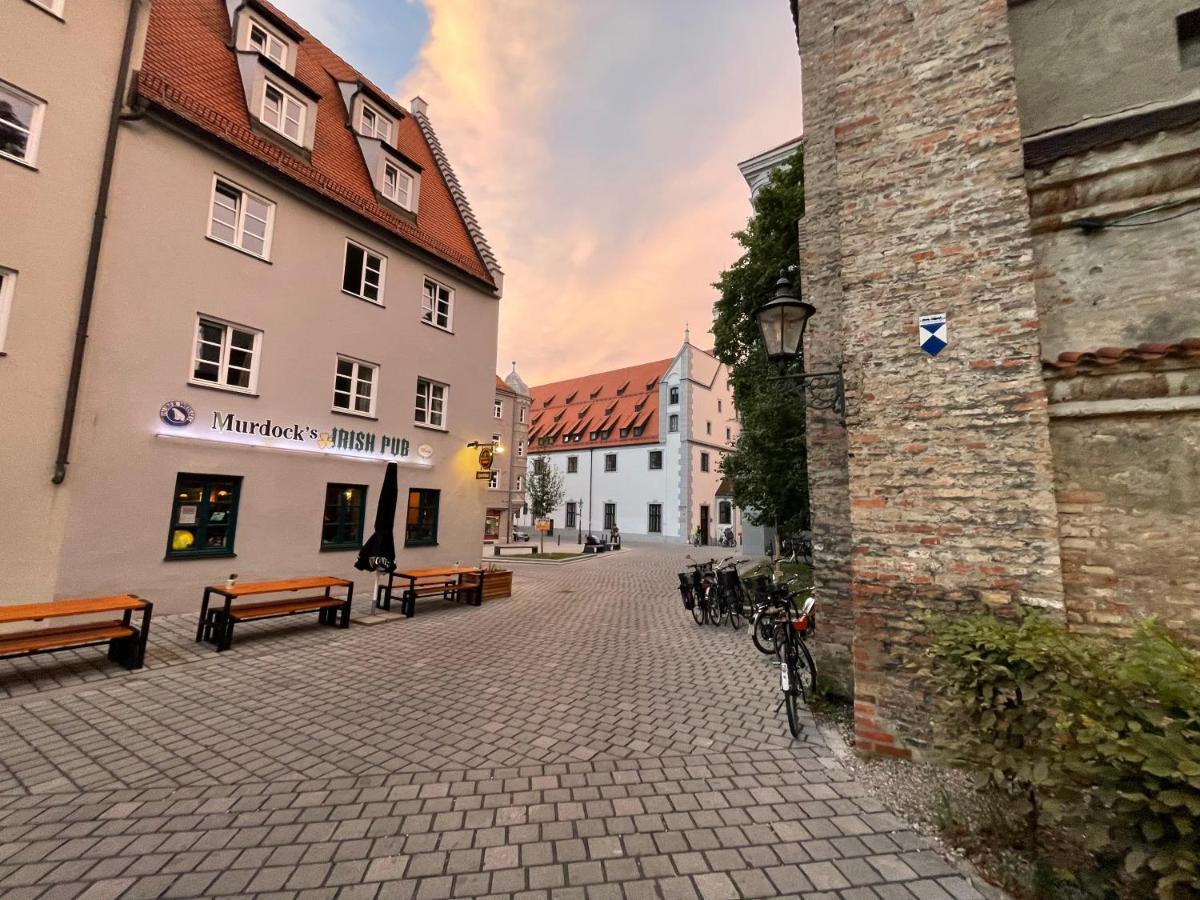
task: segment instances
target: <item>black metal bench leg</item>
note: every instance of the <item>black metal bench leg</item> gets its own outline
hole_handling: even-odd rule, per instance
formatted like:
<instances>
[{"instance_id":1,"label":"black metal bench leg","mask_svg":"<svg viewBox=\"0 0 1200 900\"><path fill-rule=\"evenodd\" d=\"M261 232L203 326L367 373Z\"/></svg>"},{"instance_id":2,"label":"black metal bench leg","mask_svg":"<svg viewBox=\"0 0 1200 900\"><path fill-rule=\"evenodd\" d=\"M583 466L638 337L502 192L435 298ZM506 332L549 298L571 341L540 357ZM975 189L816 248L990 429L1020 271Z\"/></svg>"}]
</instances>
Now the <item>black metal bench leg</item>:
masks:
<instances>
[{"instance_id":1,"label":"black metal bench leg","mask_svg":"<svg viewBox=\"0 0 1200 900\"><path fill-rule=\"evenodd\" d=\"M352 581L347 588L347 597L345 602L341 608L341 618L340 627L344 629L348 629L350 625L351 607L354 588Z\"/></svg>"},{"instance_id":2,"label":"black metal bench leg","mask_svg":"<svg viewBox=\"0 0 1200 900\"><path fill-rule=\"evenodd\" d=\"M416 598L415 591L408 591L405 596L404 607L404 613L406 617L411 618L415 615L415 602Z\"/></svg>"},{"instance_id":3,"label":"black metal bench leg","mask_svg":"<svg viewBox=\"0 0 1200 900\"><path fill-rule=\"evenodd\" d=\"M138 635L137 650L137 654L133 668L139 668L143 667L147 648L152 616L153 604L148 601L144 610L142 626Z\"/></svg>"}]
</instances>

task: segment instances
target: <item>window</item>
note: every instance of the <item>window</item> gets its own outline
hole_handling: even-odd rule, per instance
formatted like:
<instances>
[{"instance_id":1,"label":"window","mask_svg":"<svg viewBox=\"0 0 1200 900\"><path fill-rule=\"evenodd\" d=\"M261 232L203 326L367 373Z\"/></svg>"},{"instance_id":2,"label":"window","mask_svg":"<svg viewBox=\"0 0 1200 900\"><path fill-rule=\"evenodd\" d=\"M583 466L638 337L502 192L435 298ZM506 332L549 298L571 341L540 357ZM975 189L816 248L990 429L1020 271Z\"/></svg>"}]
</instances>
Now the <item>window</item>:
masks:
<instances>
[{"instance_id":1,"label":"window","mask_svg":"<svg viewBox=\"0 0 1200 900\"><path fill-rule=\"evenodd\" d=\"M711 436L712 432L712 425L711 421L706 421L706 434Z\"/></svg>"},{"instance_id":2,"label":"window","mask_svg":"<svg viewBox=\"0 0 1200 900\"><path fill-rule=\"evenodd\" d=\"M0 81L0 154L32 166L36 164L37 149L45 106L44 102L5 83Z\"/></svg>"},{"instance_id":3,"label":"window","mask_svg":"<svg viewBox=\"0 0 1200 900\"><path fill-rule=\"evenodd\" d=\"M200 383L249 392L256 388L261 332L256 331L200 315L197 321L196 341L191 380L194 383Z\"/></svg>"},{"instance_id":4,"label":"window","mask_svg":"<svg viewBox=\"0 0 1200 900\"><path fill-rule=\"evenodd\" d=\"M411 175L390 162L385 162L384 167L382 194L389 200L406 209L411 209L413 179Z\"/></svg>"},{"instance_id":5,"label":"window","mask_svg":"<svg viewBox=\"0 0 1200 900\"><path fill-rule=\"evenodd\" d=\"M614 453L605 454L605 472L613 472L617 471L617 455Z\"/></svg>"},{"instance_id":6,"label":"window","mask_svg":"<svg viewBox=\"0 0 1200 900\"><path fill-rule=\"evenodd\" d=\"M578 457L574 456L569 456L567 459L567 474L573 474L578 472Z\"/></svg>"},{"instance_id":7,"label":"window","mask_svg":"<svg viewBox=\"0 0 1200 900\"><path fill-rule=\"evenodd\" d=\"M415 423L437 428L445 428L446 386L423 378L419 378L417 384L415 418Z\"/></svg>"},{"instance_id":8,"label":"window","mask_svg":"<svg viewBox=\"0 0 1200 900\"><path fill-rule=\"evenodd\" d=\"M406 521L405 546L428 546L437 544L438 515L441 491L415 488L409 491Z\"/></svg>"},{"instance_id":9,"label":"window","mask_svg":"<svg viewBox=\"0 0 1200 900\"><path fill-rule=\"evenodd\" d=\"M286 68L287 56L287 45L273 34L269 32L256 22L251 22L248 34L248 39L250 47L275 62L280 66Z\"/></svg>"},{"instance_id":10,"label":"window","mask_svg":"<svg viewBox=\"0 0 1200 900\"><path fill-rule=\"evenodd\" d=\"M671 414L668 419L668 431L671 433L677 433L679 430L679 418L677 414Z\"/></svg>"},{"instance_id":11,"label":"window","mask_svg":"<svg viewBox=\"0 0 1200 900\"><path fill-rule=\"evenodd\" d=\"M700 455L700 468L701 472L709 472L709 454L703 451Z\"/></svg>"},{"instance_id":12,"label":"window","mask_svg":"<svg viewBox=\"0 0 1200 900\"><path fill-rule=\"evenodd\" d=\"M610 531L616 524L616 503L604 503L604 521L603 528Z\"/></svg>"},{"instance_id":13,"label":"window","mask_svg":"<svg viewBox=\"0 0 1200 900\"><path fill-rule=\"evenodd\" d=\"M268 256L274 204L218 177L214 181L214 189L209 234L211 238L239 248L253 255L265 258Z\"/></svg>"},{"instance_id":14,"label":"window","mask_svg":"<svg viewBox=\"0 0 1200 900\"><path fill-rule=\"evenodd\" d=\"M731 506L731 502L722 500L718 502L718 523L724 525L728 525L732 523Z\"/></svg>"},{"instance_id":15,"label":"window","mask_svg":"<svg viewBox=\"0 0 1200 900\"><path fill-rule=\"evenodd\" d=\"M565 515L565 528L575 528L577 517L577 504L573 501L566 502Z\"/></svg>"},{"instance_id":16,"label":"window","mask_svg":"<svg viewBox=\"0 0 1200 900\"><path fill-rule=\"evenodd\" d=\"M517 457L523 457L525 454L524 440L519 440L517 443L516 453Z\"/></svg>"},{"instance_id":17,"label":"window","mask_svg":"<svg viewBox=\"0 0 1200 900\"><path fill-rule=\"evenodd\" d=\"M17 273L11 269L0 268L0 353L4 348L8 321L14 296Z\"/></svg>"},{"instance_id":18,"label":"window","mask_svg":"<svg viewBox=\"0 0 1200 900\"><path fill-rule=\"evenodd\" d=\"M731 442L732 440L731 432L731 428L727 427L725 431L726 442Z\"/></svg>"},{"instance_id":19,"label":"window","mask_svg":"<svg viewBox=\"0 0 1200 900\"><path fill-rule=\"evenodd\" d=\"M630 428L623 428L619 430L619 438L627 438L630 433Z\"/></svg>"},{"instance_id":20,"label":"window","mask_svg":"<svg viewBox=\"0 0 1200 900\"><path fill-rule=\"evenodd\" d=\"M364 526L366 485L329 483L326 490L322 528L321 550L346 549L358 549L362 543Z\"/></svg>"},{"instance_id":21,"label":"window","mask_svg":"<svg viewBox=\"0 0 1200 900\"><path fill-rule=\"evenodd\" d=\"M273 83L268 81L265 86L260 119L264 124L298 144L304 144L304 121L306 110L305 105Z\"/></svg>"},{"instance_id":22,"label":"window","mask_svg":"<svg viewBox=\"0 0 1200 900\"><path fill-rule=\"evenodd\" d=\"M649 504L648 509L648 533L657 534L662 532L662 504Z\"/></svg>"},{"instance_id":23,"label":"window","mask_svg":"<svg viewBox=\"0 0 1200 900\"><path fill-rule=\"evenodd\" d=\"M347 293L378 303L382 303L385 265L385 258L347 239L345 254L343 282L342 289Z\"/></svg>"},{"instance_id":24,"label":"window","mask_svg":"<svg viewBox=\"0 0 1200 900\"><path fill-rule=\"evenodd\" d=\"M240 489L242 479L238 476L209 475L180 473L176 481L166 553L167 559L233 555L235 530Z\"/></svg>"},{"instance_id":25,"label":"window","mask_svg":"<svg viewBox=\"0 0 1200 900\"><path fill-rule=\"evenodd\" d=\"M333 399L333 409L373 417L375 409L376 387L378 379L378 365L339 355L337 358Z\"/></svg>"},{"instance_id":26,"label":"window","mask_svg":"<svg viewBox=\"0 0 1200 900\"><path fill-rule=\"evenodd\" d=\"M422 320L444 330L450 330L452 321L453 290L430 279L426 278L424 282L422 316Z\"/></svg>"},{"instance_id":27,"label":"window","mask_svg":"<svg viewBox=\"0 0 1200 900\"><path fill-rule=\"evenodd\" d=\"M526 423L527 411L527 407L523 406L519 406L519 423L524 424Z\"/></svg>"},{"instance_id":28,"label":"window","mask_svg":"<svg viewBox=\"0 0 1200 900\"><path fill-rule=\"evenodd\" d=\"M1176 18L1176 25L1181 67L1187 69L1200 67L1200 8L1183 13Z\"/></svg>"},{"instance_id":29,"label":"window","mask_svg":"<svg viewBox=\"0 0 1200 900\"><path fill-rule=\"evenodd\" d=\"M368 137L378 138L385 143L390 143L391 139L392 122L375 108L363 101L360 117L360 133Z\"/></svg>"},{"instance_id":30,"label":"window","mask_svg":"<svg viewBox=\"0 0 1200 900\"><path fill-rule=\"evenodd\" d=\"M524 488L524 475L517 475L515 481L514 490L518 492L522 491Z\"/></svg>"},{"instance_id":31,"label":"window","mask_svg":"<svg viewBox=\"0 0 1200 900\"><path fill-rule=\"evenodd\" d=\"M663 467L663 454L661 450L651 450L649 453L649 470L661 470Z\"/></svg>"},{"instance_id":32,"label":"window","mask_svg":"<svg viewBox=\"0 0 1200 900\"><path fill-rule=\"evenodd\" d=\"M722 406L722 401L718 399L717 404L717 409L718 413L722 412L723 407Z\"/></svg>"},{"instance_id":33,"label":"window","mask_svg":"<svg viewBox=\"0 0 1200 900\"><path fill-rule=\"evenodd\" d=\"M502 419L503 415L503 400L494 400L494 419Z\"/></svg>"},{"instance_id":34,"label":"window","mask_svg":"<svg viewBox=\"0 0 1200 900\"><path fill-rule=\"evenodd\" d=\"M671 386L669 389L669 403L674 405L679 403L679 386Z\"/></svg>"},{"instance_id":35,"label":"window","mask_svg":"<svg viewBox=\"0 0 1200 900\"><path fill-rule=\"evenodd\" d=\"M499 471L491 471L489 478L489 488L494 489L499 487Z\"/></svg>"}]
</instances>

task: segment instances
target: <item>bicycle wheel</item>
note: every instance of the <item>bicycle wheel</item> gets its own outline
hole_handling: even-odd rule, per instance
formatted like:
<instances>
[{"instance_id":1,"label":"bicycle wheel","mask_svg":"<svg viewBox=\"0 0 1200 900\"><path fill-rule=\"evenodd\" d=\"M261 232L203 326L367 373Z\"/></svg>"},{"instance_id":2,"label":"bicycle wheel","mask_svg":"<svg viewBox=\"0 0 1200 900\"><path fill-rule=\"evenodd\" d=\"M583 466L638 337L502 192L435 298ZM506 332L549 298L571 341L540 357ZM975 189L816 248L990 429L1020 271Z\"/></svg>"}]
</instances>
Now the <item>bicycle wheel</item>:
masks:
<instances>
[{"instance_id":1,"label":"bicycle wheel","mask_svg":"<svg viewBox=\"0 0 1200 900\"><path fill-rule=\"evenodd\" d=\"M697 625L704 625L707 617L706 613L708 602L707 593L702 587L694 593L692 609L691 610L694 620Z\"/></svg>"},{"instance_id":2,"label":"bicycle wheel","mask_svg":"<svg viewBox=\"0 0 1200 900\"><path fill-rule=\"evenodd\" d=\"M776 649L774 634L774 623L773 616L760 609L754 615L751 627L751 634L754 645L762 653L766 655L775 655Z\"/></svg>"},{"instance_id":3,"label":"bicycle wheel","mask_svg":"<svg viewBox=\"0 0 1200 900\"><path fill-rule=\"evenodd\" d=\"M708 592L708 605L709 623L715 626L720 626L726 613L726 607L724 598L717 586L713 585Z\"/></svg>"},{"instance_id":4,"label":"bicycle wheel","mask_svg":"<svg viewBox=\"0 0 1200 900\"><path fill-rule=\"evenodd\" d=\"M799 673L797 672L795 642L789 638L785 638L779 645L778 656L780 667L781 688L790 732L793 738L799 737L800 731L799 705L801 698L801 689L799 683Z\"/></svg>"},{"instance_id":5,"label":"bicycle wheel","mask_svg":"<svg viewBox=\"0 0 1200 900\"><path fill-rule=\"evenodd\" d=\"M811 701L814 697L816 678L816 666L804 639L797 634L794 639L797 650L795 665L797 683L805 701Z\"/></svg>"}]
</instances>

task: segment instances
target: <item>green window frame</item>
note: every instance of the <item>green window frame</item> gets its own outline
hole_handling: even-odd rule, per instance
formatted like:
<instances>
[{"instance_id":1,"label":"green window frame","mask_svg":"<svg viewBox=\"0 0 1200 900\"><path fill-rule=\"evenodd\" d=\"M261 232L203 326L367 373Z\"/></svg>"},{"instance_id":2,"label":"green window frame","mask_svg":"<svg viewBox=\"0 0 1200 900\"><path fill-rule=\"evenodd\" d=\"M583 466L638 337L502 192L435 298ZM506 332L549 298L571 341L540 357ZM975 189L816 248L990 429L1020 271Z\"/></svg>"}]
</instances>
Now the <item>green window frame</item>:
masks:
<instances>
[{"instance_id":1,"label":"green window frame","mask_svg":"<svg viewBox=\"0 0 1200 900\"><path fill-rule=\"evenodd\" d=\"M166 559L180 559L234 556L235 536L242 481L242 476L190 473L177 473L166 550Z\"/></svg>"},{"instance_id":2,"label":"green window frame","mask_svg":"<svg viewBox=\"0 0 1200 900\"><path fill-rule=\"evenodd\" d=\"M340 483L327 483L322 521L321 550L357 550L362 544L365 520L367 485Z\"/></svg>"},{"instance_id":3,"label":"green window frame","mask_svg":"<svg viewBox=\"0 0 1200 900\"><path fill-rule=\"evenodd\" d=\"M438 542L438 523L440 500L440 490L413 488L409 491L406 515L405 547L421 546L435 546Z\"/></svg>"}]
</instances>

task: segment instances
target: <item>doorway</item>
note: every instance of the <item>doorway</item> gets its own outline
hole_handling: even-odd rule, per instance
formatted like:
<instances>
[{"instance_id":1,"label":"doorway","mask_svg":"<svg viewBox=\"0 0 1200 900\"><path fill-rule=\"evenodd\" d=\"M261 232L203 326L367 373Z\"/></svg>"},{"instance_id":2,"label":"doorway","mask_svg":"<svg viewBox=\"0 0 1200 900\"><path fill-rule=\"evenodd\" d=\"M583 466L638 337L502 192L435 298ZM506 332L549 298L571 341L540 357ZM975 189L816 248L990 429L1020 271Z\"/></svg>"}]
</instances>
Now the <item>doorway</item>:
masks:
<instances>
[{"instance_id":1,"label":"doorway","mask_svg":"<svg viewBox=\"0 0 1200 900\"><path fill-rule=\"evenodd\" d=\"M709 505L700 505L700 545L707 546L709 542Z\"/></svg>"}]
</instances>

